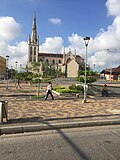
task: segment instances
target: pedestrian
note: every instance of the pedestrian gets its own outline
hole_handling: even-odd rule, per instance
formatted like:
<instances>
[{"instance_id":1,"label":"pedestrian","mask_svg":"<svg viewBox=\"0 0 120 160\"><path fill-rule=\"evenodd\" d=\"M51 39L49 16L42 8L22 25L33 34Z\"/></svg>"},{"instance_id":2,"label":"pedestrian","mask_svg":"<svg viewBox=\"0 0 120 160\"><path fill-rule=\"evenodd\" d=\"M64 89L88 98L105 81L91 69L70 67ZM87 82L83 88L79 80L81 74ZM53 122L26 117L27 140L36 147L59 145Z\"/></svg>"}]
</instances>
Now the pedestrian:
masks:
<instances>
[{"instance_id":1,"label":"pedestrian","mask_svg":"<svg viewBox=\"0 0 120 160\"><path fill-rule=\"evenodd\" d=\"M21 83L19 79L18 80L16 86L16 88L20 87L21 89L20 83Z\"/></svg>"},{"instance_id":2,"label":"pedestrian","mask_svg":"<svg viewBox=\"0 0 120 160\"><path fill-rule=\"evenodd\" d=\"M107 86L105 83L102 90L102 94L103 98L104 96L108 97L108 93Z\"/></svg>"},{"instance_id":3,"label":"pedestrian","mask_svg":"<svg viewBox=\"0 0 120 160\"><path fill-rule=\"evenodd\" d=\"M46 94L47 92L45 99L46 100L47 100L49 93L51 96L53 101L54 99L52 92L52 83L50 81L47 87Z\"/></svg>"}]
</instances>

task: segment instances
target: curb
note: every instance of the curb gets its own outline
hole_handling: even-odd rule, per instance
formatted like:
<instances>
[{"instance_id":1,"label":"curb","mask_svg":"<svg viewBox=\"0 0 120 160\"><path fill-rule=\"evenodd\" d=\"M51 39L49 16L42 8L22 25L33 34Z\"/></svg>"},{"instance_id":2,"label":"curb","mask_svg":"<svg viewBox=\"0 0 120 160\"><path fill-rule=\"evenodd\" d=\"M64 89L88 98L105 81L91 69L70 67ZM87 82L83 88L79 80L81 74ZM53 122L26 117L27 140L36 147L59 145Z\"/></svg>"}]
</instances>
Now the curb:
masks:
<instances>
[{"instance_id":1,"label":"curb","mask_svg":"<svg viewBox=\"0 0 120 160\"><path fill-rule=\"evenodd\" d=\"M120 123L120 119L117 119L113 120L102 120L96 121L76 122L71 122L55 123L43 122L43 123L32 125L24 125L14 126L0 127L0 135L7 134L14 134L28 132L34 132L46 130L56 130L68 128L86 127L98 126L111 125L119 125Z\"/></svg>"}]
</instances>

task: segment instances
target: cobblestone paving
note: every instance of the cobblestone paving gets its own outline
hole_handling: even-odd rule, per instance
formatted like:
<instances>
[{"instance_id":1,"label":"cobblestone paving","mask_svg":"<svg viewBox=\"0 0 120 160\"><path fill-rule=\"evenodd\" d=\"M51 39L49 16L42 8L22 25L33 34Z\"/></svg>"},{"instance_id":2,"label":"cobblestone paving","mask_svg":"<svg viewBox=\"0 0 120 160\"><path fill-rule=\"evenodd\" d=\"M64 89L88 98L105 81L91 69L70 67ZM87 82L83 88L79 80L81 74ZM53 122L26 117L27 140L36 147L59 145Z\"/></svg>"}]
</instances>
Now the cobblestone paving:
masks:
<instances>
[{"instance_id":1,"label":"cobblestone paving","mask_svg":"<svg viewBox=\"0 0 120 160\"><path fill-rule=\"evenodd\" d=\"M83 98L74 99L76 98L63 99L57 96L57 98L55 95L55 100L50 100L50 98L47 100L42 99L38 100L31 100L30 97L25 98L25 97L14 96L14 97L7 96L5 97L0 97L0 100L7 100L8 102L8 119L28 118L33 117L31 118L38 117L43 119L56 118L68 118L75 117L88 116L101 115L120 114L120 98L112 98L106 97L108 98L102 98L102 97L97 99L93 98L88 98L88 99L87 103L82 103ZM12 91L7 92L4 94L8 94L15 93L15 88L12 88ZM32 88L31 90L35 92L34 93L36 92L36 88ZM2 95L3 91L1 88L1 93ZM25 87L29 90L31 88L27 87L29 88Z\"/></svg>"},{"instance_id":2,"label":"cobblestone paving","mask_svg":"<svg viewBox=\"0 0 120 160\"><path fill-rule=\"evenodd\" d=\"M83 116L98 115L103 115L114 114L114 110L116 110L116 115L118 110L118 114L120 114L120 99L115 98L113 99L108 99L98 100L88 99L88 102L83 104L82 101L82 99L56 100L46 100L48 101L42 100L38 100L34 101L30 100L26 100L23 98L18 99L12 98L8 98L8 118L11 119L22 118L35 117L39 117L44 119L49 118L66 118Z\"/></svg>"}]
</instances>

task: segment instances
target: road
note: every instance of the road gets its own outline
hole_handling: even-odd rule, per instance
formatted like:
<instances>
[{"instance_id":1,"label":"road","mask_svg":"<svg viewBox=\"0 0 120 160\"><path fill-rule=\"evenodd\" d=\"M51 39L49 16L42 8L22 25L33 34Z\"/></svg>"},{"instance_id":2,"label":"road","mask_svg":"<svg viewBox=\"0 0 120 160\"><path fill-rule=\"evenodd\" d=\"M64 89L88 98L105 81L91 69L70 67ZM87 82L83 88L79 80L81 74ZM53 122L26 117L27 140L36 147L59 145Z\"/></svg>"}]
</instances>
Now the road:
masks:
<instances>
[{"instance_id":1,"label":"road","mask_svg":"<svg viewBox=\"0 0 120 160\"><path fill-rule=\"evenodd\" d=\"M27 133L12 135L4 135L0 137L0 160L119 160L120 158L120 126L118 125L116 126L108 126L96 127L80 128L57 130L46 131L33 133Z\"/></svg>"}]
</instances>

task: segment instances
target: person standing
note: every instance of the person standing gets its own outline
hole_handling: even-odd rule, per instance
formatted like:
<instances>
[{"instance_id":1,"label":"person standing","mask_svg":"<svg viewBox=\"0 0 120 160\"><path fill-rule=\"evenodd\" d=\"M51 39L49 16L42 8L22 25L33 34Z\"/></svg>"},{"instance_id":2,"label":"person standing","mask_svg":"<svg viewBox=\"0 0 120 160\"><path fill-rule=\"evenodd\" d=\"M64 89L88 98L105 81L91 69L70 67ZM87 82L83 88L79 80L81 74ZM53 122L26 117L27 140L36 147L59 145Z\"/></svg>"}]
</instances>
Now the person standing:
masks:
<instances>
[{"instance_id":1,"label":"person standing","mask_svg":"<svg viewBox=\"0 0 120 160\"><path fill-rule=\"evenodd\" d=\"M52 83L50 81L49 84L48 84L46 92L47 94L45 98L45 100L47 100L49 93L51 96L53 101L54 99L54 97L52 93Z\"/></svg>"},{"instance_id":2,"label":"person standing","mask_svg":"<svg viewBox=\"0 0 120 160\"><path fill-rule=\"evenodd\" d=\"M18 79L16 86L16 88L20 87L21 88L20 84L20 80Z\"/></svg>"}]
</instances>

